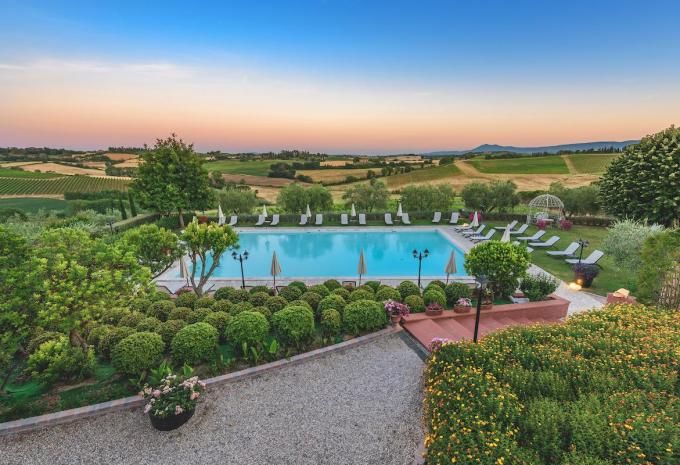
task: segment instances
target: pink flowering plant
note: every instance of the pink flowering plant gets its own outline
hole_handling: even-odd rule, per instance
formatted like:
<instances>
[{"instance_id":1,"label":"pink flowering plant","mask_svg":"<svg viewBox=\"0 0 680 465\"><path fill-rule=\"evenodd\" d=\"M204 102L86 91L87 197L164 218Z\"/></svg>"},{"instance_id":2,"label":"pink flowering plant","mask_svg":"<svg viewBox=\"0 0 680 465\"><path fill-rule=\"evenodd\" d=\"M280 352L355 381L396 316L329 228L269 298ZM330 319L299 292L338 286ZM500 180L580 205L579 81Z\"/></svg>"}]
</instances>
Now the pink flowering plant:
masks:
<instances>
[{"instance_id":1,"label":"pink flowering plant","mask_svg":"<svg viewBox=\"0 0 680 465\"><path fill-rule=\"evenodd\" d=\"M155 373L161 372L161 377L157 382L146 385L140 393L147 401L143 413L148 413L156 417L163 418L194 410L198 401L206 386L197 376L191 376L193 370L187 364L183 367L181 375L174 374L168 367L162 365Z\"/></svg>"},{"instance_id":2,"label":"pink flowering plant","mask_svg":"<svg viewBox=\"0 0 680 465\"><path fill-rule=\"evenodd\" d=\"M438 350L446 343L451 342L446 338L436 337L431 340L429 348L430 352L434 352Z\"/></svg>"},{"instance_id":3,"label":"pink flowering plant","mask_svg":"<svg viewBox=\"0 0 680 465\"><path fill-rule=\"evenodd\" d=\"M392 300L387 300L384 304L384 308L386 312L387 312L389 316L406 316L410 314L410 309L408 305Z\"/></svg>"},{"instance_id":4,"label":"pink flowering plant","mask_svg":"<svg viewBox=\"0 0 680 465\"><path fill-rule=\"evenodd\" d=\"M464 307L470 307L472 306L472 302L470 298L460 298L456 301L456 305Z\"/></svg>"}]
</instances>

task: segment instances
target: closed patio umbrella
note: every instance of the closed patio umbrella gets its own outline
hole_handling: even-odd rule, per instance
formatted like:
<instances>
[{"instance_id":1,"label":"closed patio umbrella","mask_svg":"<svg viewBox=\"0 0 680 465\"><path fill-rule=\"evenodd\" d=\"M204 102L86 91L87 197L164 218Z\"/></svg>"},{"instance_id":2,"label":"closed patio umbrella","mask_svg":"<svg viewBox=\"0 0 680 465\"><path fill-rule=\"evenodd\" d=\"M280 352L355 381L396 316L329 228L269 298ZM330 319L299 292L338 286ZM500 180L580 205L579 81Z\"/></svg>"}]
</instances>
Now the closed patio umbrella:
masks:
<instances>
[{"instance_id":1,"label":"closed patio umbrella","mask_svg":"<svg viewBox=\"0 0 680 465\"><path fill-rule=\"evenodd\" d=\"M477 228L479 225L478 213L479 212L475 211L473 217L470 227L475 228Z\"/></svg>"},{"instance_id":2,"label":"closed patio umbrella","mask_svg":"<svg viewBox=\"0 0 680 465\"><path fill-rule=\"evenodd\" d=\"M218 204L218 225L222 225L225 224L226 220L226 218L221 208L221 204Z\"/></svg>"},{"instance_id":3,"label":"closed patio umbrella","mask_svg":"<svg viewBox=\"0 0 680 465\"><path fill-rule=\"evenodd\" d=\"M273 253L271 265L270 274L272 275L274 282L274 289L276 289L276 277L280 275L282 271L275 250Z\"/></svg>"},{"instance_id":4,"label":"closed patio umbrella","mask_svg":"<svg viewBox=\"0 0 680 465\"><path fill-rule=\"evenodd\" d=\"M359 285L361 285L361 279L362 275L365 275L367 271L364 255L363 250L361 250L358 265L357 272L359 276Z\"/></svg>"},{"instance_id":5,"label":"closed patio umbrella","mask_svg":"<svg viewBox=\"0 0 680 465\"><path fill-rule=\"evenodd\" d=\"M455 274L457 271L457 267L455 257L455 251L452 250L450 256L450 257L445 269L445 272L447 275L446 283L448 284L450 274Z\"/></svg>"},{"instance_id":6,"label":"closed patio umbrella","mask_svg":"<svg viewBox=\"0 0 680 465\"><path fill-rule=\"evenodd\" d=\"M262 215L266 218L268 215L266 207L266 205L263 205Z\"/></svg>"},{"instance_id":7,"label":"closed patio umbrella","mask_svg":"<svg viewBox=\"0 0 680 465\"><path fill-rule=\"evenodd\" d=\"M509 225L507 225L500 240L500 242L510 242L510 229Z\"/></svg>"},{"instance_id":8,"label":"closed patio umbrella","mask_svg":"<svg viewBox=\"0 0 680 465\"><path fill-rule=\"evenodd\" d=\"M402 206L401 202L399 202L397 211L396 215L397 217L401 217L403 215Z\"/></svg>"},{"instance_id":9,"label":"closed patio umbrella","mask_svg":"<svg viewBox=\"0 0 680 465\"><path fill-rule=\"evenodd\" d=\"M356 211L354 203L353 203L351 207L351 217L356 217Z\"/></svg>"},{"instance_id":10,"label":"closed patio umbrella","mask_svg":"<svg viewBox=\"0 0 680 465\"><path fill-rule=\"evenodd\" d=\"M180 277L184 279L185 279L187 286L189 283L189 279L190 275L188 269L188 268L184 259L184 257L180 257Z\"/></svg>"},{"instance_id":11,"label":"closed patio umbrella","mask_svg":"<svg viewBox=\"0 0 680 465\"><path fill-rule=\"evenodd\" d=\"M309 204L307 204L306 211L306 216L309 218L311 218L311 212Z\"/></svg>"}]
</instances>

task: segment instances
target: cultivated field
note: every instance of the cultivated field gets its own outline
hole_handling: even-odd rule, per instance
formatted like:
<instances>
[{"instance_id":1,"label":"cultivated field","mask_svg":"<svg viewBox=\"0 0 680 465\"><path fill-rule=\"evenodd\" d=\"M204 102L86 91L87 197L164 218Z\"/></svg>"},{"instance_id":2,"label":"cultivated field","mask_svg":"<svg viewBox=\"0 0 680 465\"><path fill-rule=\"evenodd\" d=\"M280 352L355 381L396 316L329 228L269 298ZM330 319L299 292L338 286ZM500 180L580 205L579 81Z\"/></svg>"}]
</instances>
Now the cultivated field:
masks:
<instances>
[{"instance_id":1,"label":"cultivated field","mask_svg":"<svg viewBox=\"0 0 680 465\"><path fill-rule=\"evenodd\" d=\"M612 161L620 155L618 154L574 154L565 156L570 160L573 167L578 173L603 173Z\"/></svg>"},{"instance_id":2,"label":"cultivated field","mask_svg":"<svg viewBox=\"0 0 680 465\"><path fill-rule=\"evenodd\" d=\"M247 161L233 160L223 160L205 163L203 166L210 172L215 171L227 174L242 174L256 176L267 176L270 170L270 165L280 162L287 163L291 163L291 160L280 160L275 159L271 160L251 160Z\"/></svg>"},{"instance_id":3,"label":"cultivated field","mask_svg":"<svg viewBox=\"0 0 680 465\"><path fill-rule=\"evenodd\" d=\"M41 178L52 178L59 177L59 175L52 173L48 173L25 171L23 169L11 168L5 168L4 166L0 166L0 178L34 178L32 179Z\"/></svg>"},{"instance_id":4,"label":"cultivated field","mask_svg":"<svg viewBox=\"0 0 680 465\"><path fill-rule=\"evenodd\" d=\"M31 178L18 179L20 178L0 178L0 195L58 195L67 192L95 192L105 190L118 190L125 191L130 181L124 178L99 178L87 176L75 175L49 179Z\"/></svg>"},{"instance_id":5,"label":"cultivated field","mask_svg":"<svg viewBox=\"0 0 680 465\"><path fill-rule=\"evenodd\" d=\"M63 199L45 198L15 197L17 198L0 198L0 210L7 209L18 209L30 213L34 213L42 209L47 210L66 210L68 203Z\"/></svg>"},{"instance_id":6,"label":"cultivated field","mask_svg":"<svg viewBox=\"0 0 680 465\"><path fill-rule=\"evenodd\" d=\"M296 171L296 174L309 176L316 182L328 183L344 181L349 176L353 176L360 179L365 179L369 169L347 169L339 168L337 169L309 170L300 170ZM376 169L373 169L374 172L380 172Z\"/></svg>"},{"instance_id":7,"label":"cultivated field","mask_svg":"<svg viewBox=\"0 0 680 465\"><path fill-rule=\"evenodd\" d=\"M462 175L460 168L455 164L450 164L441 166L417 169L410 172L386 177L384 179L388 187L393 188L401 187L406 185L441 181L445 181L450 178Z\"/></svg>"},{"instance_id":8,"label":"cultivated field","mask_svg":"<svg viewBox=\"0 0 680 465\"><path fill-rule=\"evenodd\" d=\"M116 161L124 161L138 158L138 154L126 153L104 153L103 156L105 156L110 160L115 162Z\"/></svg>"},{"instance_id":9,"label":"cultivated field","mask_svg":"<svg viewBox=\"0 0 680 465\"><path fill-rule=\"evenodd\" d=\"M569 170L564 160L558 156L550 156L546 157L533 157L506 159L493 159L489 160L483 159L476 159L470 160L463 162L469 164L482 173L493 174L568 174Z\"/></svg>"},{"instance_id":10,"label":"cultivated field","mask_svg":"<svg viewBox=\"0 0 680 465\"><path fill-rule=\"evenodd\" d=\"M96 176L100 176L104 174L103 171L90 168L83 168L75 166L71 166L47 162L49 163L40 163L22 166L21 169L27 171L47 173L48 172L64 175L75 175Z\"/></svg>"}]
</instances>

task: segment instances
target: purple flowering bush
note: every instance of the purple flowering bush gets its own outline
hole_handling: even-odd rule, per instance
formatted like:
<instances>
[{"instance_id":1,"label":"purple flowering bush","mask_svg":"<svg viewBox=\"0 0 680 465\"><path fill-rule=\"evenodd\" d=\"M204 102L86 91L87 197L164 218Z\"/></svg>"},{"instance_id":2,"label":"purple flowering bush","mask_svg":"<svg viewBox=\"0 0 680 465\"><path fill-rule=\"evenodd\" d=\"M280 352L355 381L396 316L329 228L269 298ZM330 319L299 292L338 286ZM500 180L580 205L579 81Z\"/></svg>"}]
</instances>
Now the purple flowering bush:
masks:
<instances>
[{"instance_id":1,"label":"purple flowering bush","mask_svg":"<svg viewBox=\"0 0 680 465\"><path fill-rule=\"evenodd\" d=\"M430 352L434 352L438 350L446 343L451 342L446 338L436 337L431 340L429 347Z\"/></svg>"},{"instance_id":2,"label":"purple flowering bush","mask_svg":"<svg viewBox=\"0 0 680 465\"><path fill-rule=\"evenodd\" d=\"M460 298L456 301L456 305L459 306L466 307L470 307L472 306L472 302L470 298Z\"/></svg>"},{"instance_id":3,"label":"purple flowering bush","mask_svg":"<svg viewBox=\"0 0 680 465\"><path fill-rule=\"evenodd\" d=\"M163 418L175 415L179 415L185 412L194 410L202 392L205 390L205 382L201 381L197 376L191 376L192 369L185 365L183 370L183 374L179 376L168 371L160 380L159 382L152 385L147 384L140 393L147 401L144 410L144 414L148 413L156 417Z\"/></svg>"},{"instance_id":4,"label":"purple flowering bush","mask_svg":"<svg viewBox=\"0 0 680 465\"><path fill-rule=\"evenodd\" d=\"M436 302L432 302L434 303L431 303L427 306L426 311L431 312L440 312L444 310L444 307L440 304Z\"/></svg>"},{"instance_id":5,"label":"purple flowering bush","mask_svg":"<svg viewBox=\"0 0 680 465\"><path fill-rule=\"evenodd\" d=\"M385 310L389 316L406 316L410 314L410 309L408 305L392 300L387 300L384 305Z\"/></svg>"}]
</instances>

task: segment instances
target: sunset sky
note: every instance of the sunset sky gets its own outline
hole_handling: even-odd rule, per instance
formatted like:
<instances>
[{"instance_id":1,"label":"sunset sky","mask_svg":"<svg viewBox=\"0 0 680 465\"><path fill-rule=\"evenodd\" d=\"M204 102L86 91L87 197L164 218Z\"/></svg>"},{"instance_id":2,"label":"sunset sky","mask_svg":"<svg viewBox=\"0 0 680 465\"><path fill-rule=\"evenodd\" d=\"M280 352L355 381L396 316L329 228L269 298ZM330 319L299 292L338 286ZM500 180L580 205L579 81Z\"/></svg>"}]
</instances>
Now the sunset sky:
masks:
<instances>
[{"instance_id":1,"label":"sunset sky","mask_svg":"<svg viewBox=\"0 0 680 465\"><path fill-rule=\"evenodd\" d=\"M89 149L123 145L139 146L175 132L201 150L264 151L296 148L333 153L389 153L471 148L483 143L530 146L601 140L635 139L680 121L680 2L676 1L422 1L326 1L153 2L46 2L0 0L0 146L54 146Z\"/></svg>"}]
</instances>

